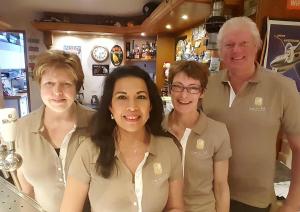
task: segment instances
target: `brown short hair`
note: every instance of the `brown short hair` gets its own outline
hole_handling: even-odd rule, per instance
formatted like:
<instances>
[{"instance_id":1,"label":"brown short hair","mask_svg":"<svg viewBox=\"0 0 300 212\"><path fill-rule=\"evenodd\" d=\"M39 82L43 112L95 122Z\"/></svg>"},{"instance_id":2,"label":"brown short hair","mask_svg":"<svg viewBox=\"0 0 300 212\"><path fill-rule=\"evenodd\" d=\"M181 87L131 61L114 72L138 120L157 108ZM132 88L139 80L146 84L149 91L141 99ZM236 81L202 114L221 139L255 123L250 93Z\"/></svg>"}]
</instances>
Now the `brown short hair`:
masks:
<instances>
[{"instance_id":1,"label":"brown short hair","mask_svg":"<svg viewBox=\"0 0 300 212\"><path fill-rule=\"evenodd\" d=\"M200 81L202 90L205 90L208 82L208 79L209 73L207 65L194 61L177 61L173 63L172 62L169 72L168 80L171 85L175 76L175 75L181 72L185 73L188 77L195 79Z\"/></svg>"},{"instance_id":2,"label":"brown short hair","mask_svg":"<svg viewBox=\"0 0 300 212\"><path fill-rule=\"evenodd\" d=\"M36 60L36 64L33 71L33 76L36 81L40 84L42 76L47 69L50 68L65 68L69 70L70 70L70 74L75 78L76 88L77 93L83 85L84 75L80 59L79 58L76 54L70 53L64 51L58 50L49 50L39 55Z\"/></svg>"}]
</instances>

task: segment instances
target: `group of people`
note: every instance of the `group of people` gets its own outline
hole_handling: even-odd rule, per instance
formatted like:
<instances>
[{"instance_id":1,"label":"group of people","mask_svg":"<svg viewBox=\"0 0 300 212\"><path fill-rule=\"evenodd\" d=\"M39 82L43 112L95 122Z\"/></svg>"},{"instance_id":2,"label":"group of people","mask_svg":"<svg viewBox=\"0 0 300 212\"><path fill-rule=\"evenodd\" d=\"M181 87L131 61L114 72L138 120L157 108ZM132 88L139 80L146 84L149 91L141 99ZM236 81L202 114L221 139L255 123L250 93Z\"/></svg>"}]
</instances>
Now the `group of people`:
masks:
<instances>
[{"instance_id":1,"label":"group of people","mask_svg":"<svg viewBox=\"0 0 300 212\"><path fill-rule=\"evenodd\" d=\"M39 56L33 75L40 85L41 96L44 104L41 108L18 120L16 148L23 158L23 164L17 172L23 191L35 199L48 212L62 212L91 211L157 212L162 211L213 212L258 212L269 211L274 196L273 183L276 155L276 141L280 129L286 134L293 152L292 175L290 190L280 212L297 212L300 208L300 100L294 81L275 73L269 72L256 63L256 55L261 45L259 32L254 22L246 17L235 17L225 22L218 35L218 47L225 69L210 77L206 66L194 61L179 61L172 64L169 73L170 93L174 109L168 114L164 114L162 101L155 84L144 70L135 66L121 66L115 69L106 77L99 107L95 111L78 104L74 98L82 85L84 77L79 58L75 55L56 50L51 50Z\"/></svg>"}]
</instances>

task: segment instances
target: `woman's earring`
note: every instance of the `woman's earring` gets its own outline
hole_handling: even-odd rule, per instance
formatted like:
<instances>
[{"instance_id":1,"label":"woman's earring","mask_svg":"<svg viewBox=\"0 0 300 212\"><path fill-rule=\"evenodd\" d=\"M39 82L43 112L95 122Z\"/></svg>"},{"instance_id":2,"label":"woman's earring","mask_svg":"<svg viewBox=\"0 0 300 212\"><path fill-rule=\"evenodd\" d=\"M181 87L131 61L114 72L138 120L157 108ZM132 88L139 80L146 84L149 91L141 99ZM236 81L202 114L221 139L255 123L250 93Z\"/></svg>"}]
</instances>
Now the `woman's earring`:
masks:
<instances>
[{"instance_id":1,"label":"woman's earring","mask_svg":"<svg viewBox=\"0 0 300 212\"><path fill-rule=\"evenodd\" d=\"M114 118L112 113L111 116L112 121Z\"/></svg>"}]
</instances>

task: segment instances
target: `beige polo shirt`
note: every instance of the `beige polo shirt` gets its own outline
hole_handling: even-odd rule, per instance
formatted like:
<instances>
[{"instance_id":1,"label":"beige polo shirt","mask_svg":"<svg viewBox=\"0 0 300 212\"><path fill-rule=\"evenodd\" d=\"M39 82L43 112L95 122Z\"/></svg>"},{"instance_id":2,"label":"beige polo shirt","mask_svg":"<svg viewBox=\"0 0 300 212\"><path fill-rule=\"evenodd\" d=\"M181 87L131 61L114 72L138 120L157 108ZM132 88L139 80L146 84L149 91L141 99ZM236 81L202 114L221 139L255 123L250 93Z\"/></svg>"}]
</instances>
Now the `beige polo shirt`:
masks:
<instances>
[{"instance_id":1,"label":"beige polo shirt","mask_svg":"<svg viewBox=\"0 0 300 212\"><path fill-rule=\"evenodd\" d=\"M78 147L88 136L88 130L89 122L94 112L94 111L77 103L76 109L77 119L76 128L65 137L65 145L61 145L60 153L59 157L55 151L55 150L42 134L43 126L43 117L45 106L44 106L24 117L18 120L17 124L16 147L16 151L22 156L23 160L22 166L20 168L27 181L33 186L35 194L35 198L42 208L49 212L57 212L59 211L65 187L65 178L71 161Z\"/></svg>"},{"instance_id":2,"label":"beige polo shirt","mask_svg":"<svg viewBox=\"0 0 300 212\"><path fill-rule=\"evenodd\" d=\"M266 207L271 203L275 165L276 153L276 142L279 129L282 128L287 135L300 135L300 97L295 85L294 81L279 74L267 71L258 65L254 76L236 95L230 107L229 108L230 88L227 71L222 71L217 74L210 77L207 90L202 103L204 112L210 117L225 123L229 132L233 154L230 162L229 179L231 198L238 201L257 207Z\"/></svg>"},{"instance_id":3,"label":"beige polo shirt","mask_svg":"<svg viewBox=\"0 0 300 212\"><path fill-rule=\"evenodd\" d=\"M214 162L230 159L231 154L231 150L229 136L225 124L208 118L204 113L200 113L200 116L195 126L190 131L187 141L182 150L185 156L184 161L184 194L185 212L215 212L215 199L213 189L214 169ZM168 114L163 121L163 127L168 130Z\"/></svg>"},{"instance_id":4,"label":"beige polo shirt","mask_svg":"<svg viewBox=\"0 0 300 212\"><path fill-rule=\"evenodd\" d=\"M163 210L167 202L169 189L169 182L182 179L182 169L180 161L181 160L179 150L170 138L164 137L151 136L148 152L145 155L145 159L139 166L141 170L135 174L141 176L132 176L131 172L122 161L117 151L115 155L115 161L116 165L113 170L111 178L105 179L95 171L95 166L100 150L93 142L87 141L82 144L78 150L70 167L69 175L85 183L90 185L89 190L89 195L92 211L113 212L127 211L130 212L158 212ZM139 208L139 198L141 198L141 203ZM137 182L140 186L136 186Z\"/></svg>"}]
</instances>

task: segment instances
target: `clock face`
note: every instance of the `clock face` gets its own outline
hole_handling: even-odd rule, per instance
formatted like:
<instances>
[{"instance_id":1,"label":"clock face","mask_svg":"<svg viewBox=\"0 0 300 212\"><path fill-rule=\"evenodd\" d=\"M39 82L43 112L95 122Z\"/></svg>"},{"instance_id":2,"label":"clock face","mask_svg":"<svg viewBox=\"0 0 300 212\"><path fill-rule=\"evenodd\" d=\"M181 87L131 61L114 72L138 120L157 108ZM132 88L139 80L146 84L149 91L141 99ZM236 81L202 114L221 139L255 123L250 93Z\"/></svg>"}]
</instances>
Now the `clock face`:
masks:
<instances>
[{"instance_id":1,"label":"clock face","mask_svg":"<svg viewBox=\"0 0 300 212\"><path fill-rule=\"evenodd\" d=\"M101 62L107 59L108 55L109 55L108 50L104 47L101 46L97 46L93 48L91 54L92 58L97 62Z\"/></svg>"}]
</instances>

